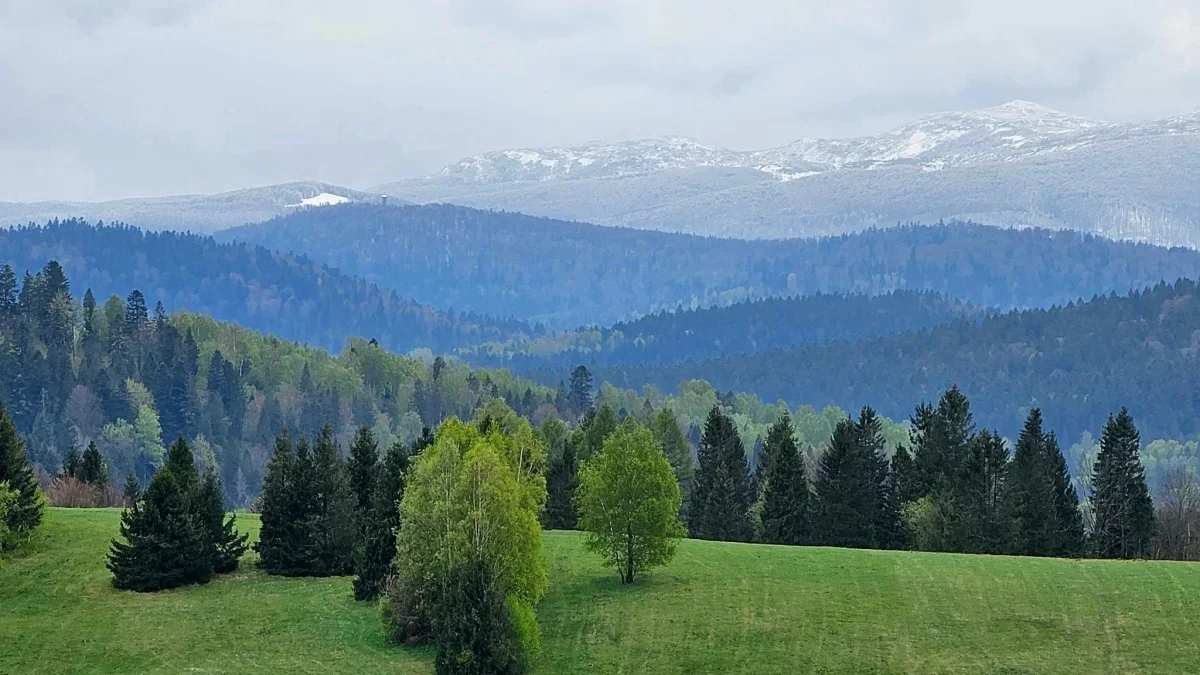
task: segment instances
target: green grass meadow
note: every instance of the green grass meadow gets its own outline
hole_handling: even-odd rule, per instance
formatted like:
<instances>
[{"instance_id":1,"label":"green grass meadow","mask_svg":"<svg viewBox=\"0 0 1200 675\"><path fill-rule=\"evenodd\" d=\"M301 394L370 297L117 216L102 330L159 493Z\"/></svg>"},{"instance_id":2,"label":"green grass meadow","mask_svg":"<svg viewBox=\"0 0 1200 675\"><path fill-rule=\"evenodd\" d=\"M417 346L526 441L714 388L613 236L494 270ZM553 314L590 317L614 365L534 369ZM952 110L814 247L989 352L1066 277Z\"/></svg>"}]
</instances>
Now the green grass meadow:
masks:
<instances>
[{"instance_id":1,"label":"green grass meadow","mask_svg":"<svg viewBox=\"0 0 1200 675\"><path fill-rule=\"evenodd\" d=\"M1082 561L764 546L684 541L673 564L625 588L584 549L578 533L546 532L545 553L550 564L550 587L538 610L544 641L536 673L1200 673L1200 563ZM24 549L0 559L0 673L430 673L432 651L391 647L383 641L376 607L352 600L349 579L284 579L260 574L250 553L239 571L207 585L148 595L112 590L104 563L109 539L118 531L119 511L50 509L44 527ZM241 515L240 526L257 535L257 516Z\"/></svg>"}]
</instances>

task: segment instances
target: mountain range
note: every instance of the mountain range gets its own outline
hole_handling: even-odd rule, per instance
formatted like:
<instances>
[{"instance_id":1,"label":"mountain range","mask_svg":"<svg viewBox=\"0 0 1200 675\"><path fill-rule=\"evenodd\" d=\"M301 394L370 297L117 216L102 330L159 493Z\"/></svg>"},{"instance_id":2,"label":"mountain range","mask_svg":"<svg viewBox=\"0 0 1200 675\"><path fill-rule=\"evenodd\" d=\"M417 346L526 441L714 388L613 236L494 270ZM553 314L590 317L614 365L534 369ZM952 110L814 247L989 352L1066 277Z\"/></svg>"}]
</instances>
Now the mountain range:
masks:
<instances>
[{"instance_id":1,"label":"mountain range","mask_svg":"<svg viewBox=\"0 0 1200 675\"><path fill-rule=\"evenodd\" d=\"M569 147L504 150L465 158L429 176L383 184L370 189L422 203L445 202L603 224L739 238L773 238L836 234L900 222L969 219L996 225L1068 228L1112 237L1170 245L1200 245L1200 195L1192 188L1200 177L1200 113L1153 121L1109 123L1070 115L1019 99L991 108L931 115L879 135L845 139L805 139L767 150L739 151L707 145L688 138L667 137Z\"/></svg>"}]
</instances>

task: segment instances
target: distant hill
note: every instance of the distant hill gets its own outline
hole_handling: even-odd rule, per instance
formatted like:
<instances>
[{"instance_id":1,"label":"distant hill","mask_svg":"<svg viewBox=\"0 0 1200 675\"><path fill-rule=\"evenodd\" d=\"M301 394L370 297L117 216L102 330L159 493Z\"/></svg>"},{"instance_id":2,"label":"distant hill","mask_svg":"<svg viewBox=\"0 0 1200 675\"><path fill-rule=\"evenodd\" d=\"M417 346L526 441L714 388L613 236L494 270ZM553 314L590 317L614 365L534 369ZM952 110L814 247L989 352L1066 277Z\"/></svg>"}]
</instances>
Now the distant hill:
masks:
<instances>
[{"instance_id":1,"label":"distant hill","mask_svg":"<svg viewBox=\"0 0 1200 675\"><path fill-rule=\"evenodd\" d=\"M929 292L895 291L879 296L818 294L811 296L761 299L721 307L665 311L605 328L584 328L527 340L485 344L458 350L458 354L475 364L510 367L518 371L529 368L566 367L577 365L632 365L675 362L797 346L801 344L848 340L921 329L966 317L983 317L984 311L969 304Z\"/></svg>"},{"instance_id":2,"label":"distant hill","mask_svg":"<svg viewBox=\"0 0 1200 675\"><path fill-rule=\"evenodd\" d=\"M827 238L774 241L742 241L607 227L447 205L383 207L363 203L306 210L266 222L217 233L220 241L236 240L306 255L431 305L546 322L559 329L606 324L683 306L707 307L772 296L852 293L875 294L904 289L933 291L980 306L1002 308L1048 306L1111 291L1125 292L1167 280L1200 275L1200 252L1182 248L1170 249L1061 231L1000 229L967 223L898 227Z\"/></svg>"},{"instance_id":3,"label":"distant hill","mask_svg":"<svg viewBox=\"0 0 1200 675\"><path fill-rule=\"evenodd\" d=\"M133 198L99 202L67 202L63 201L20 203L0 202L0 226L22 225L58 219L81 218L93 221L102 220L106 222L121 221L149 229L209 232L251 222L257 222L302 209L354 201L375 200L379 196L313 180L246 189L210 195L180 195L146 198Z\"/></svg>"},{"instance_id":4,"label":"distant hill","mask_svg":"<svg viewBox=\"0 0 1200 675\"><path fill-rule=\"evenodd\" d=\"M1107 414L1127 405L1138 422L1143 438L1200 438L1200 289L1194 281L1183 280L1124 296L1106 296L1062 307L1013 312L975 322L961 320L926 330L862 340L811 345L660 366L612 366L597 369L596 380L638 390L647 383L669 392L693 377L707 380L720 390L748 391L766 400L785 400L793 404L819 402L852 410L867 404L895 420L911 414L915 402L932 399L956 382L969 398L979 426L995 427L1014 439L1030 407L1043 407L1049 427L1068 440L1101 428ZM550 384L567 376L563 369L528 371L532 378Z\"/></svg>"},{"instance_id":5,"label":"distant hill","mask_svg":"<svg viewBox=\"0 0 1200 675\"><path fill-rule=\"evenodd\" d=\"M333 351L341 350L349 336L374 338L387 348L403 351L425 346L438 353L484 341L516 339L540 334L525 322L461 313L443 312L308 259L244 244L221 244L208 237L170 232L155 233L121 225L97 227L76 219L39 226L0 230L0 265L11 264L19 277L26 269L35 272L51 258L61 263L79 296L90 287L101 304L109 293L123 296L133 289L142 290L151 306L160 300L169 311L187 310Z\"/></svg>"},{"instance_id":6,"label":"distant hill","mask_svg":"<svg viewBox=\"0 0 1200 675\"><path fill-rule=\"evenodd\" d=\"M838 234L902 222L947 219L976 220L995 224L1063 228L1159 244L1200 246L1200 194L1193 188L1200 180L1200 112L1160 120L1110 123L1078 117L1020 99L989 108L933 114L879 135L844 139L804 139L768 150L734 151L675 136L569 147L511 149L467 157L429 176L390 183L371 188L420 203L446 202L638 228L741 238L773 238Z\"/></svg>"}]
</instances>

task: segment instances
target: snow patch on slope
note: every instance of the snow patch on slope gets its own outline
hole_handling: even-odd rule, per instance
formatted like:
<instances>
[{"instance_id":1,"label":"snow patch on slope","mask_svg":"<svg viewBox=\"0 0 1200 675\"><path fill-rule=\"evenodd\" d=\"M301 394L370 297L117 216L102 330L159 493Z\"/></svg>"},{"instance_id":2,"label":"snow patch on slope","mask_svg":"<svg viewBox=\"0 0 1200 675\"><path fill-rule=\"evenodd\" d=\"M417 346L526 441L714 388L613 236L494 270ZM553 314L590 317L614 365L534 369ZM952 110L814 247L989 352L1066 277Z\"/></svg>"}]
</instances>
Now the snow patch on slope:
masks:
<instances>
[{"instance_id":1,"label":"snow patch on slope","mask_svg":"<svg viewBox=\"0 0 1200 675\"><path fill-rule=\"evenodd\" d=\"M302 199L299 203L286 205L287 208L312 207L318 207L335 205L350 202L349 198L339 195L326 192L322 192L312 197Z\"/></svg>"}]
</instances>

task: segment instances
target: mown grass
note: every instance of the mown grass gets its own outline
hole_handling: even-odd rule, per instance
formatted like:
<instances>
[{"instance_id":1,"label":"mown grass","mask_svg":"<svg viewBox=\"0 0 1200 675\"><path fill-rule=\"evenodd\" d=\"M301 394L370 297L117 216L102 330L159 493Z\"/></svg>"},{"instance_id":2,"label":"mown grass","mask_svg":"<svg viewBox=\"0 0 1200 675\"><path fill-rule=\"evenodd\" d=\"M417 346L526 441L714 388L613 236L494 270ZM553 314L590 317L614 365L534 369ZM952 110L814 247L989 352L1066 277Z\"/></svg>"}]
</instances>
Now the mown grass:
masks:
<instances>
[{"instance_id":1,"label":"mown grass","mask_svg":"<svg viewBox=\"0 0 1200 675\"><path fill-rule=\"evenodd\" d=\"M1200 673L1200 565L1180 563L1073 561L684 542L674 563L627 588L584 551L577 533L548 532L544 547L550 564L550 588L538 610L544 637L537 673ZM259 574L250 555L240 571L207 585L152 595L113 591L103 563L109 539L116 531L119 513L111 510L50 510L46 525L25 550L0 561L0 673L430 673L431 652L390 647L382 640L376 608L352 601L348 579L281 579ZM258 518L241 515L241 525L256 535Z\"/></svg>"}]
</instances>

